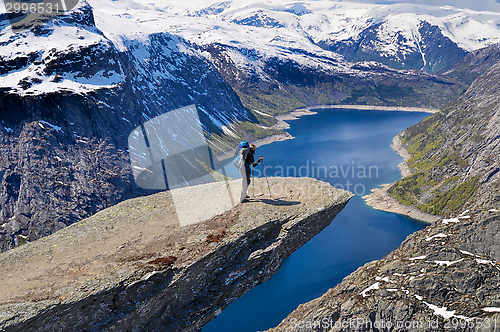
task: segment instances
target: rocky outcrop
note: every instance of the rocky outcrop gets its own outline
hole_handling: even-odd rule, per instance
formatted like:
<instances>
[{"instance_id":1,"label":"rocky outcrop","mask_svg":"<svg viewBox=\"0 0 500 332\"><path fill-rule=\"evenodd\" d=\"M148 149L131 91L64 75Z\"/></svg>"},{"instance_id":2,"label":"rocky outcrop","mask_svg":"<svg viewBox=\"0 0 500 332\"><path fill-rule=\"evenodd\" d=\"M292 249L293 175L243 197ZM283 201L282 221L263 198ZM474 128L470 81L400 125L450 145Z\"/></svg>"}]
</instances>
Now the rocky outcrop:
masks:
<instances>
[{"instance_id":1,"label":"rocky outcrop","mask_svg":"<svg viewBox=\"0 0 500 332\"><path fill-rule=\"evenodd\" d=\"M278 326L269 331L466 331L496 331L500 325L500 256L497 250L500 244L500 211L493 210L441 220L423 230L409 236L398 249L389 254L386 258L366 264L344 279L342 283L330 290L321 297L308 303L301 305Z\"/></svg>"},{"instance_id":2,"label":"rocky outcrop","mask_svg":"<svg viewBox=\"0 0 500 332\"><path fill-rule=\"evenodd\" d=\"M500 151L500 63L496 63L477 79L473 83L466 93L459 98L457 102L438 113L405 130L400 136L403 144L412 157L407 162L412 174L397 182L387 191L401 203L414 206L427 213L446 216L455 214L464 207L472 210L490 208L500 208L500 165L498 158Z\"/></svg>"},{"instance_id":3,"label":"rocky outcrop","mask_svg":"<svg viewBox=\"0 0 500 332\"><path fill-rule=\"evenodd\" d=\"M454 78L468 85L473 84L471 83L493 66L500 61L500 45L493 45L491 46L474 51L452 64L449 68L441 72L441 74Z\"/></svg>"},{"instance_id":4,"label":"rocky outcrop","mask_svg":"<svg viewBox=\"0 0 500 332\"><path fill-rule=\"evenodd\" d=\"M250 201L202 222L181 227L176 216L176 206L171 198L178 194L183 197L183 204L203 205L213 198L217 204L217 195L227 189L224 182L180 189L128 200L39 240L0 254L0 260L2 291L0 295L0 328L9 331L35 330L40 331L104 331L194 331L213 318L231 302L252 287L266 280L277 271L284 259L327 226L353 195L316 180L300 178L270 178L271 196L265 179L257 179L254 184L255 194ZM240 180L228 184L238 187Z\"/></svg>"},{"instance_id":5,"label":"rocky outcrop","mask_svg":"<svg viewBox=\"0 0 500 332\"><path fill-rule=\"evenodd\" d=\"M269 331L475 331L496 331L500 325L500 257L497 249L500 244L500 211L493 210L441 220L423 230L409 236L400 247L383 259L366 264L344 279L342 283L330 290L321 297L308 303L301 305L278 326Z\"/></svg>"}]
</instances>

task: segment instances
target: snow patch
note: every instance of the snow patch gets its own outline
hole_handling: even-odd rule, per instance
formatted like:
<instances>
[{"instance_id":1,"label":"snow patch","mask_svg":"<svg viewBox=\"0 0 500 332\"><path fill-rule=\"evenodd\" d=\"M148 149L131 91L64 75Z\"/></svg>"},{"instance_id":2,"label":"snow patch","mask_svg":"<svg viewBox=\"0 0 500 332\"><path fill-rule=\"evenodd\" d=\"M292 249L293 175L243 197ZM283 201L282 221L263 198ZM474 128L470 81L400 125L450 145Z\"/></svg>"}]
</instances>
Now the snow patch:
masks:
<instances>
[{"instance_id":1,"label":"snow patch","mask_svg":"<svg viewBox=\"0 0 500 332\"><path fill-rule=\"evenodd\" d=\"M375 283L361 292L359 294L363 296L364 297L369 296L366 293L372 290L376 290L380 289L379 287L379 283L377 283L379 282Z\"/></svg>"},{"instance_id":2,"label":"snow patch","mask_svg":"<svg viewBox=\"0 0 500 332\"><path fill-rule=\"evenodd\" d=\"M461 253L467 255L477 257L481 257L479 256L474 254L467 251L461 250L459 250Z\"/></svg>"},{"instance_id":3,"label":"snow patch","mask_svg":"<svg viewBox=\"0 0 500 332\"><path fill-rule=\"evenodd\" d=\"M254 109L253 111L258 114L268 117L273 117L273 116L260 111Z\"/></svg>"},{"instance_id":4,"label":"snow patch","mask_svg":"<svg viewBox=\"0 0 500 332\"><path fill-rule=\"evenodd\" d=\"M460 221L460 219L458 218L452 218L450 219L443 219L442 223L444 224L455 223L459 223Z\"/></svg>"},{"instance_id":5,"label":"snow patch","mask_svg":"<svg viewBox=\"0 0 500 332\"><path fill-rule=\"evenodd\" d=\"M395 283L388 278L390 277L378 277L378 276L374 279L377 281L383 281L389 283Z\"/></svg>"},{"instance_id":6,"label":"snow patch","mask_svg":"<svg viewBox=\"0 0 500 332\"><path fill-rule=\"evenodd\" d=\"M466 210L459 215L460 216L458 217L463 216L469 212L471 210L468 209Z\"/></svg>"},{"instance_id":7,"label":"snow patch","mask_svg":"<svg viewBox=\"0 0 500 332\"><path fill-rule=\"evenodd\" d=\"M439 307L435 305L433 305L425 301L422 302L428 306L428 307L434 311L434 314L442 317L445 319L449 319L453 317L454 317L455 311L456 310L451 311L447 311L447 307Z\"/></svg>"},{"instance_id":8,"label":"snow patch","mask_svg":"<svg viewBox=\"0 0 500 332\"><path fill-rule=\"evenodd\" d=\"M495 263L494 262L490 260L476 259L476 262L479 264L490 264L495 265Z\"/></svg>"},{"instance_id":9,"label":"snow patch","mask_svg":"<svg viewBox=\"0 0 500 332\"><path fill-rule=\"evenodd\" d=\"M455 261L440 261L436 260L433 262L439 265L442 266L446 265L447 267L462 261L464 260L463 258Z\"/></svg>"},{"instance_id":10,"label":"snow patch","mask_svg":"<svg viewBox=\"0 0 500 332\"><path fill-rule=\"evenodd\" d=\"M424 255L422 256L415 257L408 259L411 261L418 260L422 260L426 258L428 256Z\"/></svg>"},{"instance_id":11,"label":"snow patch","mask_svg":"<svg viewBox=\"0 0 500 332\"><path fill-rule=\"evenodd\" d=\"M486 307L482 309L484 310L482 311L489 312L500 312L500 308L496 307Z\"/></svg>"},{"instance_id":12,"label":"snow patch","mask_svg":"<svg viewBox=\"0 0 500 332\"><path fill-rule=\"evenodd\" d=\"M447 235L442 233L440 233L433 236L429 237L428 238L427 236L426 241L431 241L433 239L438 238L442 238L447 237Z\"/></svg>"},{"instance_id":13,"label":"snow patch","mask_svg":"<svg viewBox=\"0 0 500 332\"><path fill-rule=\"evenodd\" d=\"M410 281L416 278L418 278L426 275L423 273L420 274L415 276L411 276L409 279Z\"/></svg>"},{"instance_id":14,"label":"snow patch","mask_svg":"<svg viewBox=\"0 0 500 332\"><path fill-rule=\"evenodd\" d=\"M42 129L46 129L45 128L42 124L44 124L50 127L59 132L60 131L64 132L61 127L57 126L54 125L48 122L43 120L39 120L39 124Z\"/></svg>"}]
</instances>

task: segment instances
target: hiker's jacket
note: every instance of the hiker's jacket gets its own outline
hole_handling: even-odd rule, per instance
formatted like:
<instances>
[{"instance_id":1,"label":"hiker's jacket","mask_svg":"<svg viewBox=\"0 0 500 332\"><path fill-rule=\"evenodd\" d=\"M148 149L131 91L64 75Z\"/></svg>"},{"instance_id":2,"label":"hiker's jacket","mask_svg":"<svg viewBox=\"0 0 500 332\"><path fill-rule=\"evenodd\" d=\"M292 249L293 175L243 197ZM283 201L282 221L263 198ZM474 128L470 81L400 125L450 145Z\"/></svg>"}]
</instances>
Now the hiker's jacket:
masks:
<instances>
[{"instance_id":1,"label":"hiker's jacket","mask_svg":"<svg viewBox=\"0 0 500 332\"><path fill-rule=\"evenodd\" d=\"M260 164L260 160L259 160L256 162L255 163L254 156L254 155L249 148L243 148L241 152L242 156L242 158L244 161L245 170L250 170L252 166L255 167Z\"/></svg>"}]
</instances>

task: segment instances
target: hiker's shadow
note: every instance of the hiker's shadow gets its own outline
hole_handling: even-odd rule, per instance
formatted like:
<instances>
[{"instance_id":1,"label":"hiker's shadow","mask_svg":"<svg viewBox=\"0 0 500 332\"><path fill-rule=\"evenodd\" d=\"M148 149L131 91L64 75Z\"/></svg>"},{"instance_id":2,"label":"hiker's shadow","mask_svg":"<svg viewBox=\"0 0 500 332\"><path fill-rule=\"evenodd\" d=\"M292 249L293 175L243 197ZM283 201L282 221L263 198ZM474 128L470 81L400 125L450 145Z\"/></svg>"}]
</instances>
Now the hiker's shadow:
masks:
<instances>
[{"instance_id":1,"label":"hiker's shadow","mask_svg":"<svg viewBox=\"0 0 500 332\"><path fill-rule=\"evenodd\" d=\"M282 206L292 206L302 204L298 201L288 201L284 200L281 198L270 199L262 198L257 198L256 200L269 205Z\"/></svg>"}]
</instances>

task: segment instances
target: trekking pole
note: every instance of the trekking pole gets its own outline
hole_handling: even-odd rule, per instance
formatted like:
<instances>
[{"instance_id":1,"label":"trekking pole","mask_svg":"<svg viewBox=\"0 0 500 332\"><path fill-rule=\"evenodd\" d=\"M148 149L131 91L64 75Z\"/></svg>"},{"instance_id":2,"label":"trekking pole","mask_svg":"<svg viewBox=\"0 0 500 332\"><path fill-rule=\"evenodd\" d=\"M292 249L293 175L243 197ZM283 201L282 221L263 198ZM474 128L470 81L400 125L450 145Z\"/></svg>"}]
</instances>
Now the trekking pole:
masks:
<instances>
[{"instance_id":1,"label":"trekking pole","mask_svg":"<svg viewBox=\"0 0 500 332\"><path fill-rule=\"evenodd\" d=\"M266 179L267 185L270 193L270 197L272 197L272 195L268 179L265 166L264 161L262 160L264 171L264 172Z\"/></svg>"},{"instance_id":2,"label":"trekking pole","mask_svg":"<svg viewBox=\"0 0 500 332\"><path fill-rule=\"evenodd\" d=\"M253 198L255 198L255 179L254 174L254 170L252 167L252 174L253 182L252 180L253 184L252 188L253 192Z\"/></svg>"}]
</instances>

